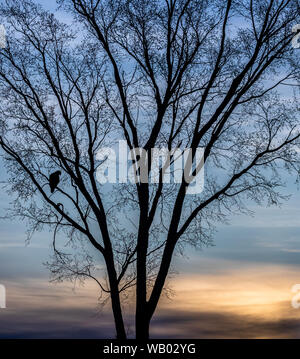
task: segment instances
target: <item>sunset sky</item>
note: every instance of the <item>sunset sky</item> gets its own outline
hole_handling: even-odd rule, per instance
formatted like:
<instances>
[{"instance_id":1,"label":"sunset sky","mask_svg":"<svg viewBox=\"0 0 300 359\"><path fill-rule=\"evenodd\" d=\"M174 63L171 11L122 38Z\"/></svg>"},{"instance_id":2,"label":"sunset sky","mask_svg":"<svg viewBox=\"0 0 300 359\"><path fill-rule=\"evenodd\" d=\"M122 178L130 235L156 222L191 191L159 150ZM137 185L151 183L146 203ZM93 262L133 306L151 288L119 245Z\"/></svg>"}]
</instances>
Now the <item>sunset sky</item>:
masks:
<instances>
[{"instance_id":1,"label":"sunset sky","mask_svg":"<svg viewBox=\"0 0 300 359\"><path fill-rule=\"evenodd\" d=\"M214 246L196 251L192 248L187 248L185 257L175 256L173 263L174 273L168 282L168 288L172 290L172 296L162 298L152 322L150 336L154 338L300 338L300 309L292 308L291 301L295 294L291 290L294 285L300 283L300 193L295 183L296 178L286 176L287 185L283 192L292 196L280 207L258 207L253 202L248 202L248 208L254 211L254 217L243 215L232 217L228 225L216 224L217 232L214 238ZM49 272L44 264L49 260L53 250L51 232L45 231L35 234L30 243L26 245L26 224L16 218L11 220L0 219L0 284L5 285L7 293L7 309L0 309L0 338L111 338L115 335L110 303L101 308L98 302L99 290L93 282L87 280L84 286L74 286L70 283L53 284L49 282ZM124 306L127 329L130 337L134 335L132 302L128 301ZM0 186L0 217L5 215L11 199ZM55 1L39 1L49 9L55 9ZM5 179L5 170L0 158L0 181Z\"/></svg>"},{"instance_id":2,"label":"sunset sky","mask_svg":"<svg viewBox=\"0 0 300 359\"><path fill-rule=\"evenodd\" d=\"M263 208L251 207L256 213L254 217L240 216L234 217L228 226L219 226L214 242L214 246L197 252L189 250L184 258L176 257L173 268L177 271L168 282L168 288L172 289L173 296L169 299L165 297L161 300L157 314L152 320L151 337L185 338L300 338L300 309L295 309L290 305L294 294L290 291L294 284L300 283L300 212L299 203L300 195L292 181L287 187L286 192L293 194L290 200L283 204L282 208ZM51 234L44 232L36 234L29 245L25 245L25 225L16 219L12 222L1 220L0 235L0 283L5 285L7 290L7 309L0 309L0 338L108 338L114 335L109 303L100 311L98 300L99 293L97 287L91 282L86 282L85 287L76 287L74 292L73 285L68 283L56 284L49 283L49 274L44 265L51 255ZM125 310L129 332L132 321L132 307L127 303ZM1 200L1 216L10 199L2 191Z\"/></svg>"}]
</instances>

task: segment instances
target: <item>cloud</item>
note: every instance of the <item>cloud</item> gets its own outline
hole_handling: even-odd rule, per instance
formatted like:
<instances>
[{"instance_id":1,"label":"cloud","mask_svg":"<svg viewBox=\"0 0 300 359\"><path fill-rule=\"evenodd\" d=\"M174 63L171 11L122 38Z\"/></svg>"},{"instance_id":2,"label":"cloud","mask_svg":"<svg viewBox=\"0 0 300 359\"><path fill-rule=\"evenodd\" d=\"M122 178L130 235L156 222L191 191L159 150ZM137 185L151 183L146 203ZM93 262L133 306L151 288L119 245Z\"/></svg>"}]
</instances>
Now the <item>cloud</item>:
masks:
<instances>
[{"instance_id":1,"label":"cloud","mask_svg":"<svg viewBox=\"0 0 300 359\"><path fill-rule=\"evenodd\" d=\"M100 313L98 303L99 292L97 287L93 283L89 283L84 287L79 287L76 291L72 291L72 285L53 285L42 279L28 278L21 283L14 281L6 282L7 296L7 309L0 309L0 338L114 338L114 334L113 319L110 311L106 308Z\"/></svg>"},{"instance_id":2,"label":"cloud","mask_svg":"<svg viewBox=\"0 0 300 359\"><path fill-rule=\"evenodd\" d=\"M171 281L170 285L176 294L172 300L163 298L152 324L152 337L185 338L300 338L300 310L294 309L291 305L291 300L294 295L291 291L292 286L300 281L298 266L293 267L265 264L252 265L243 263L239 269L232 265L228 260L226 266L224 261L219 266L219 272L197 274L193 273L186 273ZM226 269L222 273L222 265Z\"/></svg>"},{"instance_id":3,"label":"cloud","mask_svg":"<svg viewBox=\"0 0 300 359\"><path fill-rule=\"evenodd\" d=\"M245 315L240 315L233 313L225 313L221 311L211 312L199 311L201 312L184 312L170 311L159 315L153 320L151 334L152 338L165 338L166 334L168 338L173 338L208 339L213 338L236 339L267 338L300 338L300 327L299 318L283 318L271 320L264 320L258 317Z\"/></svg>"}]
</instances>

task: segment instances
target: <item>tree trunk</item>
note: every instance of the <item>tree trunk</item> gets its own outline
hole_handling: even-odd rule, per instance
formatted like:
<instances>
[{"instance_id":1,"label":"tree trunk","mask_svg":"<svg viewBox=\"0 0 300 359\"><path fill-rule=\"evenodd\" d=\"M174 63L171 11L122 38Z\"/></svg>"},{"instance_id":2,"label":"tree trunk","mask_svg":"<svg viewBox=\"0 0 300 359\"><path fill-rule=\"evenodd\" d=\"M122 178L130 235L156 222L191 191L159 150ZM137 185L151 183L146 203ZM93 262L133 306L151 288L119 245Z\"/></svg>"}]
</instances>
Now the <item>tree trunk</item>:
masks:
<instances>
[{"instance_id":1,"label":"tree trunk","mask_svg":"<svg viewBox=\"0 0 300 359\"><path fill-rule=\"evenodd\" d=\"M116 337L121 340L126 339L126 333L123 319L121 306L120 301L119 292L111 289L111 300L113 313L114 317L116 333Z\"/></svg>"},{"instance_id":2,"label":"tree trunk","mask_svg":"<svg viewBox=\"0 0 300 359\"><path fill-rule=\"evenodd\" d=\"M109 280L110 288L111 293L110 294L113 314L114 318L116 333L116 337L121 340L126 339L126 333L123 318L118 285L117 278L117 277L114 265L111 258L109 258L109 256L104 259L106 259L106 263Z\"/></svg>"},{"instance_id":3,"label":"tree trunk","mask_svg":"<svg viewBox=\"0 0 300 359\"><path fill-rule=\"evenodd\" d=\"M147 340L149 337L149 328L150 316L148 315L147 304L147 255L149 235L149 228L147 223L148 217L147 218L148 210L148 188L142 183L141 188L139 195L140 207L140 211L139 230L137 242L137 256L136 269L137 273L136 286L136 315L135 319L136 329L136 339L143 340Z\"/></svg>"},{"instance_id":4,"label":"tree trunk","mask_svg":"<svg viewBox=\"0 0 300 359\"><path fill-rule=\"evenodd\" d=\"M144 311L138 312L136 314L136 339L142 341L148 340L149 338L149 334L150 318L145 308Z\"/></svg>"}]
</instances>

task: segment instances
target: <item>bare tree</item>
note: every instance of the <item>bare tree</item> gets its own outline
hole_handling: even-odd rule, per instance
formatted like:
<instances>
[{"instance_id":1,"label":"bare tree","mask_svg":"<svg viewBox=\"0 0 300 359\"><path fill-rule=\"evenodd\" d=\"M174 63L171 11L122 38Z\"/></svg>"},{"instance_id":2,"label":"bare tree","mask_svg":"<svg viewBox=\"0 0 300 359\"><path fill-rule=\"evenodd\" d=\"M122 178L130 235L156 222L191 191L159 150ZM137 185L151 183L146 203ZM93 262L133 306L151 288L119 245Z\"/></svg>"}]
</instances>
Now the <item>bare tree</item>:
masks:
<instances>
[{"instance_id":1,"label":"bare tree","mask_svg":"<svg viewBox=\"0 0 300 359\"><path fill-rule=\"evenodd\" d=\"M297 97L299 82L299 54L291 47L293 25L300 21L298 0L97 0L60 1L60 6L74 15L77 22L67 26L33 2L27 1L7 1L1 7L1 15L7 31L7 47L1 50L0 61L0 143L9 176L8 189L18 195L11 213L30 220L32 233L46 225L53 228L54 259L50 267L55 280L92 278L111 299L117 338L126 338L121 301L123 295L136 288L136 337L143 340L149 338L149 325L163 291L175 251L183 251L186 245L201 246L211 243L214 226L230 214L246 211L245 198L261 203L278 204L283 197L280 193L280 170L299 173L299 103ZM153 169L152 148L159 147L171 150L178 147L191 148L192 174L196 176L200 168L196 161L196 148L204 148L205 190L199 195L187 194L191 185L182 172L181 183L165 184L166 168L161 165L158 184L142 180L138 174L136 184L100 185L95 176L101 163L95 157L101 146L115 146L116 139L125 139L129 149L142 148L147 155L148 177ZM49 175L58 170L62 172L61 180L53 195L49 192ZM68 251L56 243L58 231L67 232ZM104 260L106 280L99 273L100 254ZM136 156L132 162L140 162Z\"/></svg>"}]
</instances>

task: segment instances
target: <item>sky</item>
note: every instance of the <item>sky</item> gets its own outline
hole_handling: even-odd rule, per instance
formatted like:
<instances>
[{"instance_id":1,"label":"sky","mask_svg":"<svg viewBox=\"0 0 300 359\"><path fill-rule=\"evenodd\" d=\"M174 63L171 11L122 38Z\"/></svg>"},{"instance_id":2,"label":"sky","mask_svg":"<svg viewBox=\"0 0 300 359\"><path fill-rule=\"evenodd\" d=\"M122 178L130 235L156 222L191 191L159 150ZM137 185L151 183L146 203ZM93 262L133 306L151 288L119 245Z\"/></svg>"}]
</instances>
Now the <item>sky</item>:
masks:
<instances>
[{"instance_id":1,"label":"sky","mask_svg":"<svg viewBox=\"0 0 300 359\"><path fill-rule=\"evenodd\" d=\"M300 282L300 193L294 183L295 178L286 176L287 186L285 192L291 194L291 198L280 207L265 208L249 203L249 208L256 212L253 217L243 215L232 217L229 225L216 224L218 230L214 238L214 246L196 251L192 249L187 250L185 257L174 257L173 266L177 272L167 283L173 294L170 298L163 297L152 321L150 336L157 338L300 338L300 309L293 308L291 304L293 296L292 287ZM64 282L57 284L49 282L49 273L44 264L52 254L51 233L45 231L35 234L30 243L26 244L25 223L16 218L11 220L0 219L0 283L6 287L6 309L0 309L0 338L114 338L113 320L109 304L100 309L98 298L100 294L94 282L87 281L83 287ZM129 335L133 336L132 315L133 308L130 303L125 306L126 325ZM0 216L5 213L10 201L9 197L1 188L0 197ZM50 9L54 8L54 1L40 1ZM0 161L0 180L5 178L5 171Z\"/></svg>"},{"instance_id":2,"label":"sky","mask_svg":"<svg viewBox=\"0 0 300 359\"><path fill-rule=\"evenodd\" d=\"M197 251L188 250L185 257L175 257L172 267L177 271L168 282L168 288L172 290L171 298L163 297L152 322L151 333L152 338L172 338L300 338L300 309L292 308L291 301L295 294L291 290L294 285L300 283L300 209L299 204L300 194L290 179L286 191L292 194L290 200L284 203L281 208L259 208L249 205L255 212L254 218L243 215L232 218L230 225L219 225L217 234L214 238L214 246ZM55 284L49 282L49 273L44 264L51 257L51 234L45 231L35 235L29 244L25 243L25 224L16 219L12 221L0 220L0 284L5 285L7 292L7 309L0 309L0 338L114 338L113 321L108 303L103 309L99 307L98 297L100 293L94 283L87 281L83 287L65 283ZM129 335L133 335L131 304L125 304L125 316ZM2 191L0 204L2 214L9 203L8 197Z\"/></svg>"}]
</instances>

